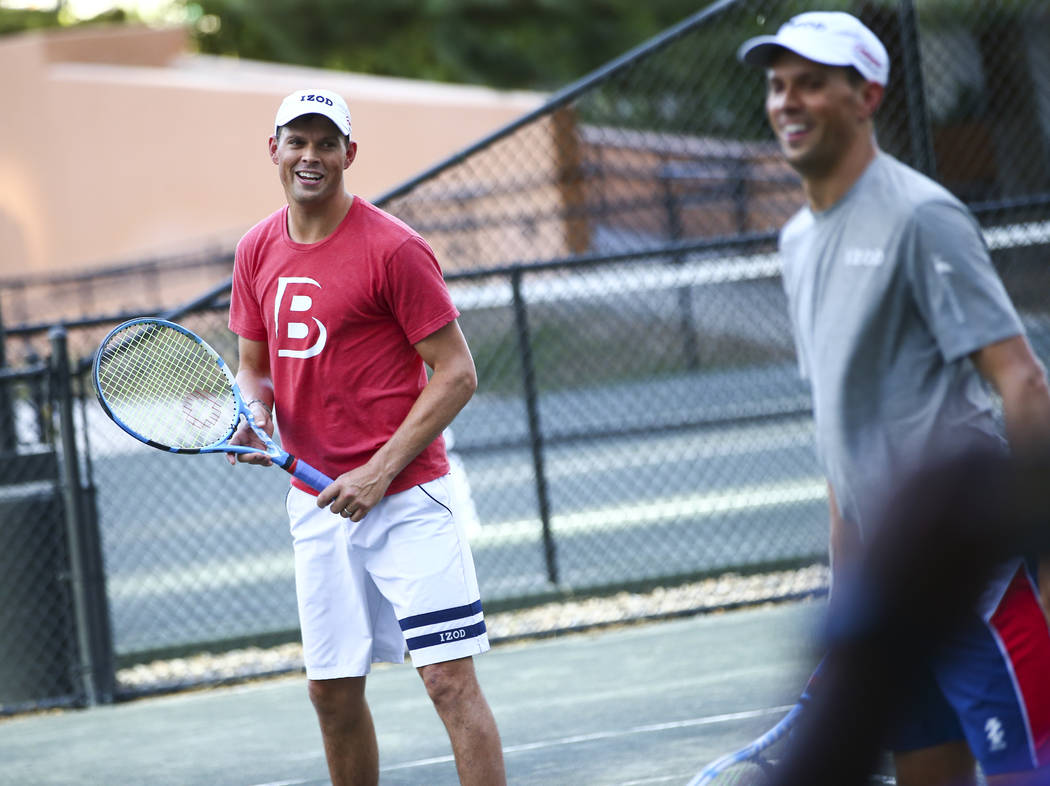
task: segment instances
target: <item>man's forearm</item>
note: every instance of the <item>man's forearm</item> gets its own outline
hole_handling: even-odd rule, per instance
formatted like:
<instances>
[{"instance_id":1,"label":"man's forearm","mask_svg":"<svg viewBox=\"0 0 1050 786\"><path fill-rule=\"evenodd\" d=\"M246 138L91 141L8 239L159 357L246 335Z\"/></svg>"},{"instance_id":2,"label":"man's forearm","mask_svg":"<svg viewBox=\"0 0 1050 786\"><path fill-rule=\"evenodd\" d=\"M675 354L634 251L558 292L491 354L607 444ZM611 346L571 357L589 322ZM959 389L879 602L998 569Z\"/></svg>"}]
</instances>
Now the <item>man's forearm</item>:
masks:
<instances>
[{"instance_id":1,"label":"man's forearm","mask_svg":"<svg viewBox=\"0 0 1050 786\"><path fill-rule=\"evenodd\" d=\"M372 460L386 474L392 479L447 428L470 399L476 387L476 378L471 374L454 372L442 374L436 371L399 427L387 442L377 452Z\"/></svg>"}]
</instances>

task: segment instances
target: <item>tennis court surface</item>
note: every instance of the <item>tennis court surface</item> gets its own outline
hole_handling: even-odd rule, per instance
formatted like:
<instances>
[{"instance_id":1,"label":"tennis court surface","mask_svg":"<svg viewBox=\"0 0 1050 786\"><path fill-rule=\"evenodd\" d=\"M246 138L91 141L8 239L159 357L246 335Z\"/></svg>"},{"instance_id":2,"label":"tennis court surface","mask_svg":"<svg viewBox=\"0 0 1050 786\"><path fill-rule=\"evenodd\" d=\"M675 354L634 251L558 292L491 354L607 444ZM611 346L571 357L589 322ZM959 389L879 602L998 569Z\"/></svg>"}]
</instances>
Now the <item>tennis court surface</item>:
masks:
<instances>
[{"instance_id":1,"label":"tennis court surface","mask_svg":"<svg viewBox=\"0 0 1050 786\"><path fill-rule=\"evenodd\" d=\"M510 784L565 785L684 784L705 762L755 737L778 720L796 698L813 664L812 635L824 602L815 600L602 630L552 639L500 645L476 660L482 683L500 725ZM328 781L319 734L301 674L232 687L203 690L92 709L18 717L0 722L0 783L24 786L46 784L259 786L326 785ZM369 679L368 693L379 737L382 784L458 784L445 733L414 670L407 665L378 667Z\"/></svg>"}]
</instances>

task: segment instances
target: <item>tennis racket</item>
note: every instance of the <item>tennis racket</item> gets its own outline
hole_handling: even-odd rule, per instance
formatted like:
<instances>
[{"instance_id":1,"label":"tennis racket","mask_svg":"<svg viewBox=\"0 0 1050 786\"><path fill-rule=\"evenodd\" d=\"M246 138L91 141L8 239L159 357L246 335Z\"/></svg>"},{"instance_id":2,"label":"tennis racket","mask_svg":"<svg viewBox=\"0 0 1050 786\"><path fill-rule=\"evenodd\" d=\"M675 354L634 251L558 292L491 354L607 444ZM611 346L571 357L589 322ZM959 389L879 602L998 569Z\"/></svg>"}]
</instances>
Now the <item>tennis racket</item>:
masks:
<instances>
[{"instance_id":1,"label":"tennis racket","mask_svg":"<svg viewBox=\"0 0 1050 786\"><path fill-rule=\"evenodd\" d=\"M801 700L770 730L744 747L723 756L708 765L689 781L688 786L765 786L773 783L774 766L770 758L777 744L791 732L804 708L804 704Z\"/></svg>"},{"instance_id":2,"label":"tennis racket","mask_svg":"<svg viewBox=\"0 0 1050 786\"><path fill-rule=\"evenodd\" d=\"M192 331L172 322L151 318L136 318L117 326L102 341L93 363L93 381L98 399L104 411L121 429L147 445L172 453L265 453L277 465L316 490L321 491L333 482L330 478L282 449L256 424L228 367L216 351ZM265 449L229 444L242 416L265 445Z\"/></svg>"},{"instance_id":3,"label":"tennis racket","mask_svg":"<svg viewBox=\"0 0 1050 786\"><path fill-rule=\"evenodd\" d=\"M811 700L811 692L820 675L823 662L820 663L810 677L798 701L784 717L771 729L744 747L720 757L706 766L686 786L765 786L772 783L775 770L774 761L781 756L788 737ZM785 745L778 745L783 740Z\"/></svg>"}]
</instances>

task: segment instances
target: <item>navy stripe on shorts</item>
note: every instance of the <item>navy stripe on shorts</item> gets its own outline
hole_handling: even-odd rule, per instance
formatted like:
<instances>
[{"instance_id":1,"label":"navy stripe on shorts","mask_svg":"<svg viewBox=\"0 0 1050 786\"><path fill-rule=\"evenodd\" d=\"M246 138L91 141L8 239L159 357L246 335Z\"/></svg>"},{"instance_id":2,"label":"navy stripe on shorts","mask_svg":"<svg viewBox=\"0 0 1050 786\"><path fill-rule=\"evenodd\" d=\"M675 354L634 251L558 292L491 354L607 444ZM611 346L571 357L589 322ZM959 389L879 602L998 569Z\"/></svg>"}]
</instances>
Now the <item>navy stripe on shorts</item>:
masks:
<instances>
[{"instance_id":1,"label":"navy stripe on shorts","mask_svg":"<svg viewBox=\"0 0 1050 786\"><path fill-rule=\"evenodd\" d=\"M399 621L400 626L405 635L406 642L410 651L437 645L462 641L478 637L486 633L486 626L483 618L474 622L474 618L482 613L482 605L480 599L468 605L449 608L407 617ZM409 631L419 631L418 635L411 635ZM431 628L425 632L418 630L423 628Z\"/></svg>"}]
</instances>

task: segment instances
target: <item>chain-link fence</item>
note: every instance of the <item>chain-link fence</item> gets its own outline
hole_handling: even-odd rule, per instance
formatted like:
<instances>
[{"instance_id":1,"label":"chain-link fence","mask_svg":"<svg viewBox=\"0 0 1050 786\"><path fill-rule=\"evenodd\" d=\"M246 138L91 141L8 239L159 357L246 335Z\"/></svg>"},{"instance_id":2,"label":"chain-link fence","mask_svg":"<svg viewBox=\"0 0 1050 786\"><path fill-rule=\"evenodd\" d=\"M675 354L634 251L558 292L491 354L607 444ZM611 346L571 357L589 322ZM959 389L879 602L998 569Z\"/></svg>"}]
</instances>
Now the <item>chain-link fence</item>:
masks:
<instances>
[{"instance_id":1,"label":"chain-link fence","mask_svg":"<svg viewBox=\"0 0 1050 786\"><path fill-rule=\"evenodd\" d=\"M0 380L0 444L5 448L0 475L5 481L0 490L0 567L3 601L0 605L0 684L4 684L2 704L32 703L54 697L61 699L75 694L70 667L75 639L68 585L61 580L68 564L64 533L64 513L58 480L58 456L51 443L46 367L39 367L4 373ZM18 431L25 436L24 450L13 453L16 424L12 418L18 417Z\"/></svg>"},{"instance_id":2,"label":"chain-link fence","mask_svg":"<svg viewBox=\"0 0 1050 786\"><path fill-rule=\"evenodd\" d=\"M164 257L84 272L0 279L0 312L8 324L18 324L46 334L48 325L58 322L68 323L105 314L108 321L120 315L135 316L177 306L229 277L233 259L233 250L214 250L173 257ZM15 362L24 350L31 352L29 348L15 345L15 356L8 359Z\"/></svg>"},{"instance_id":3,"label":"chain-link fence","mask_svg":"<svg viewBox=\"0 0 1050 786\"><path fill-rule=\"evenodd\" d=\"M18 369L0 368L0 598L0 711L111 700L114 694L112 648L96 508L77 442L87 433L74 422L84 418L84 378L74 379L69 366L65 331L59 327L49 333L51 363L31 363Z\"/></svg>"},{"instance_id":4,"label":"chain-link fence","mask_svg":"<svg viewBox=\"0 0 1050 786\"><path fill-rule=\"evenodd\" d=\"M809 392L798 376L775 249L776 231L803 202L799 181L782 160L763 117L764 75L735 61L736 46L807 8L802 2L721 1L553 97L549 104L378 200L430 240L444 266L479 373L479 391L454 424L454 455L470 490L466 512L486 608L625 587L675 583L723 571L801 564L824 557L826 536L826 490L812 451ZM297 628L290 548L283 508L284 472L229 466L219 456L170 456L137 444L110 424L83 388L84 362L72 390L78 467L101 539L110 636L118 667L167 654L295 639ZM821 6L855 12L882 37L891 55L892 79L877 124L881 147L944 182L973 207L1038 354L1050 361L1046 257L1050 244L1050 82L1050 8L1038 1L822 2ZM83 695L84 649L69 632L79 618L62 524L68 461L56 437L55 396L30 390L51 377L27 374L4 386L8 415L0 553L23 572L0 572L0 591L7 600L0 647L27 642L69 664L41 696ZM221 285L177 317L233 361L236 341L225 327L228 289ZM10 328L6 340L8 358L26 366L53 353L39 327ZM87 359L114 319L70 323L73 356ZM9 673L0 673L0 707L16 704L33 693ZM53 454L47 478L26 475L34 451ZM40 686L26 665L23 683ZM117 679L117 695L135 692ZM32 605L53 598L55 610Z\"/></svg>"}]
</instances>

